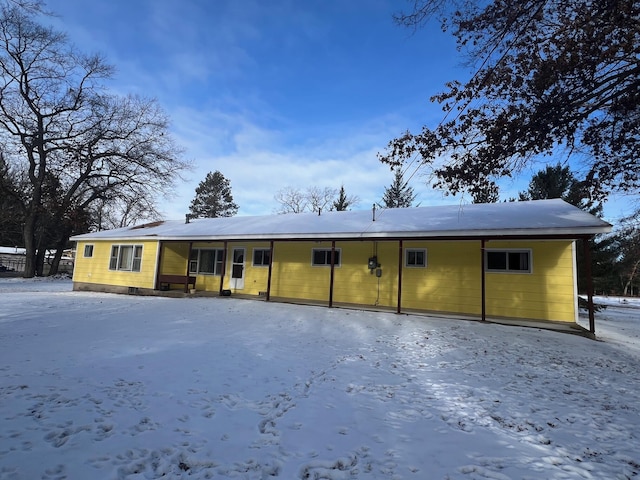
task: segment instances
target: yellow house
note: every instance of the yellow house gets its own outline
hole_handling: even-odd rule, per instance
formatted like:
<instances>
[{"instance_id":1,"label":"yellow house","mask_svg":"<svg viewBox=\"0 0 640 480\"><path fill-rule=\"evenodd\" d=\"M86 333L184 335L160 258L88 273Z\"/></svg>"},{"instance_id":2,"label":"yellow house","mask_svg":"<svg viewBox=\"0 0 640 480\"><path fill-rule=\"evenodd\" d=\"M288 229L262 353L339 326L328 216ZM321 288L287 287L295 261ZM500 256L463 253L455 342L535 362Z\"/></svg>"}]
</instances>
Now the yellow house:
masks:
<instances>
[{"instance_id":1,"label":"yellow house","mask_svg":"<svg viewBox=\"0 0 640 480\"><path fill-rule=\"evenodd\" d=\"M398 312L420 311L482 318L505 318L567 322L576 322L578 315L577 299L576 240L611 231L611 225L559 199L538 201L359 211L200 219L183 222L168 221L75 236L77 251L73 280L75 289L125 293L153 294L166 289L261 298L270 301L295 301L333 306L347 305L392 309Z\"/></svg>"}]
</instances>

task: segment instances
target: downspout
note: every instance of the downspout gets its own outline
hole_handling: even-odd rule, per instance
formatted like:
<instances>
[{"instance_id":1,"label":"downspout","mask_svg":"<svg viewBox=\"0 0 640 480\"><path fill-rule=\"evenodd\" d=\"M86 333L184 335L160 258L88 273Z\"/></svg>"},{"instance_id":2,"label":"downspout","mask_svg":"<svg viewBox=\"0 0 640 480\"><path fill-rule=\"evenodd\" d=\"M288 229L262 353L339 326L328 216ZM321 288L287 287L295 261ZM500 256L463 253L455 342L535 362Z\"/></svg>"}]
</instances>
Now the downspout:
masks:
<instances>
[{"instance_id":1,"label":"downspout","mask_svg":"<svg viewBox=\"0 0 640 480\"><path fill-rule=\"evenodd\" d=\"M330 280L329 303L330 309L333 305L333 299L334 277L335 255L335 240L332 241L331 252L331 259Z\"/></svg>"},{"instance_id":2,"label":"downspout","mask_svg":"<svg viewBox=\"0 0 640 480\"><path fill-rule=\"evenodd\" d=\"M593 297L594 291L592 275L592 267L591 250L589 241L592 237L586 236L582 238L585 261L585 270L587 286L587 298L589 321L589 331L595 336L595 319Z\"/></svg>"},{"instance_id":3,"label":"downspout","mask_svg":"<svg viewBox=\"0 0 640 480\"><path fill-rule=\"evenodd\" d=\"M399 240L398 266L398 287L397 310L397 314L401 314L401 303L402 283L403 261L403 240Z\"/></svg>"},{"instance_id":4,"label":"downspout","mask_svg":"<svg viewBox=\"0 0 640 480\"><path fill-rule=\"evenodd\" d=\"M266 301L270 300L271 283L272 273L273 256L274 246L274 242L272 239L270 242L270 254L268 270L267 292L266 297Z\"/></svg>"},{"instance_id":5,"label":"downspout","mask_svg":"<svg viewBox=\"0 0 640 480\"><path fill-rule=\"evenodd\" d=\"M226 272L226 260L227 254L228 242L225 240L223 243L223 250L222 267L220 281L219 294L221 297L223 289L224 279Z\"/></svg>"},{"instance_id":6,"label":"downspout","mask_svg":"<svg viewBox=\"0 0 640 480\"><path fill-rule=\"evenodd\" d=\"M485 239L481 239L481 320L486 322L486 286L485 263Z\"/></svg>"},{"instance_id":7,"label":"downspout","mask_svg":"<svg viewBox=\"0 0 640 480\"><path fill-rule=\"evenodd\" d=\"M188 293L189 279L190 262L193 246L193 242L189 242L189 245L187 259L186 274L185 278L184 293ZM195 288L195 283L194 286Z\"/></svg>"}]
</instances>

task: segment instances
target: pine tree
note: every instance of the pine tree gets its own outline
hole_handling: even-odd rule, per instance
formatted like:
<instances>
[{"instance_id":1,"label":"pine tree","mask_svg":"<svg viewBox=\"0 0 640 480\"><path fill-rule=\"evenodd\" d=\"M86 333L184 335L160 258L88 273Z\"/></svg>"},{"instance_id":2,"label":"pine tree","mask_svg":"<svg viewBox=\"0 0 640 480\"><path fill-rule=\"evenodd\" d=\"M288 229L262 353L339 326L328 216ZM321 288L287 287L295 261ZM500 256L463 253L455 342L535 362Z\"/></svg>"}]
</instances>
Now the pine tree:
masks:
<instances>
[{"instance_id":1,"label":"pine tree","mask_svg":"<svg viewBox=\"0 0 640 480\"><path fill-rule=\"evenodd\" d=\"M388 187L386 187L383 197L384 206L388 208L406 208L411 207L416 197L412 187L408 187L408 182L405 182L400 168L396 168L393 183Z\"/></svg>"},{"instance_id":2,"label":"pine tree","mask_svg":"<svg viewBox=\"0 0 640 480\"><path fill-rule=\"evenodd\" d=\"M333 208L337 211L346 211L350 206L354 206L358 201L358 197L352 196L347 196L345 190L344 185L342 185L339 191L338 197L333 203Z\"/></svg>"},{"instance_id":3,"label":"pine tree","mask_svg":"<svg viewBox=\"0 0 640 480\"><path fill-rule=\"evenodd\" d=\"M195 190L196 194L189 207L191 214L193 218L204 218L227 217L233 216L237 213L239 206L233 202L233 198L231 192L230 181L223 176L218 170L214 172L209 172L206 177Z\"/></svg>"},{"instance_id":4,"label":"pine tree","mask_svg":"<svg viewBox=\"0 0 640 480\"><path fill-rule=\"evenodd\" d=\"M526 191L519 193L519 200L535 200L560 198L569 203L596 216L601 216L603 212L601 203L595 202L589 199L589 194L584 182L578 180L568 166L563 166L559 163L554 166L548 166L543 170L538 171L532 178ZM610 291L611 285L612 266L615 262L616 251L612 247L612 237L598 235L588 240L592 259L591 270L595 289L601 291ZM581 239L576 250L576 258L578 269L578 276L577 280L579 292L585 292L587 283L585 257Z\"/></svg>"}]
</instances>

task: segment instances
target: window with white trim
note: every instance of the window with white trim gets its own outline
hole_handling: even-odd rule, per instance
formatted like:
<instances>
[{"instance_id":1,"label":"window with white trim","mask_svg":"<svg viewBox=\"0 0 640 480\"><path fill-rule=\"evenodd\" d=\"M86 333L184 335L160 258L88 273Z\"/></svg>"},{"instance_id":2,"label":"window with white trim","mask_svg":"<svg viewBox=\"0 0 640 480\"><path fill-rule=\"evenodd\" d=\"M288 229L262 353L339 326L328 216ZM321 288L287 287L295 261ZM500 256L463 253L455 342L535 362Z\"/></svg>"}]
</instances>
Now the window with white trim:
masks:
<instances>
[{"instance_id":1,"label":"window with white trim","mask_svg":"<svg viewBox=\"0 0 640 480\"><path fill-rule=\"evenodd\" d=\"M312 266L331 266L331 261L332 249L325 249L314 248L312 251ZM334 260L334 266L340 266L341 260L341 249L335 249L334 252L335 253Z\"/></svg>"},{"instance_id":2,"label":"window with white trim","mask_svg":"<svg viewBox=\"0 0 640 480\"><path fill-rule=\"evenodd\" d=\"M503 272L526 273L531 273L531 250L519 250L511 249L505 250L493 249L485 250L485 269L489 272Z\"/></svg>"},{"instance_id":3,"label":"window with white trim","mask_svg":"<svg viewBox=\"0 0 640 480\"><path fill-rule=\"evenodd\" d=\"M141 268L142 252L143 248L142 245L112 245L109 267L110 270L128 271L139 272Z\"/></svg>"},{"instance_id":4,"label":"window with white trim","mask_svg":"<svg viewBox=\"0 0 640 480\"><path fill-rule=\"evenodd\" d=\"M271 257L271 249L265 249L255 248L253 251L253 266L269 266Z\"/></svg>"},{"instance_id":5,"label":"window with white trim","mask_svg":"<svg viewBox=\"0 0 640 480\"><path fill-rule=\"evenodd\" d=\"M94 245L92 244L88 244L84 246L84 258L89 258L93 257L93 253Z\"/></svg>"},{"instance_id":6,"label":"window with white trim","mask_svg":"<svg viewBox=\"0 0 640 480\"><path fill-rule=\"evenodd\" d=\"M192 250L189 265L189 272L194 274L217 275L221 275L223 266L224 249L204 249L197 248Z\"/></svg>"},{"instance_id":7,"label":"window with white trim","mask_svg":"<svg viewBox=\"0 0 640 480\"><path fill-rule=\"evenodd\" d=\"M405 267L426 267L427 255L426 249L405 249Z\"/></svg>"}]
</instances>

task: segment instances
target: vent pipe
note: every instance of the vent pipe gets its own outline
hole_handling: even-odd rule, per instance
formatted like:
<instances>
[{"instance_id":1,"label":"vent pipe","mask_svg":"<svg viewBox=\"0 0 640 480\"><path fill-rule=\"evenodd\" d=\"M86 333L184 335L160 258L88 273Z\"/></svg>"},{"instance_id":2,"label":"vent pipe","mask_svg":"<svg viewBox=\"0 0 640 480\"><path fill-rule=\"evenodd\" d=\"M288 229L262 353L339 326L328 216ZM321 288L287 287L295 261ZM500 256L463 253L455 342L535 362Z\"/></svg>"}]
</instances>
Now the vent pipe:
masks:
<instances>
[{"instance_id":1,"label":"vent pipe","mask_svg":"<svg viewBox=\"0 0 640 480\"><path fill-rule=\"evenodd\" d=\"M374 221L377 219L375 218L376 210L376 204L374 203L372 207L372 221L376 222Z\"/></svg>"},{"instance_id":2,"label":"vent pipe","mask_svg":"<svg viewBox=\"0 0 640 480\"><path fill-rule=\"evenodd\" d=\"M190 214L186 214L185 217L185 224L189 224L190 222L191 216Z\"/></svg>"}]
</instances>

